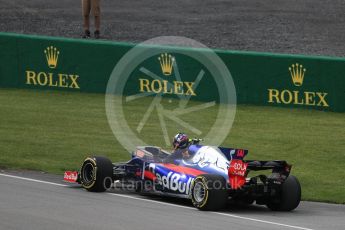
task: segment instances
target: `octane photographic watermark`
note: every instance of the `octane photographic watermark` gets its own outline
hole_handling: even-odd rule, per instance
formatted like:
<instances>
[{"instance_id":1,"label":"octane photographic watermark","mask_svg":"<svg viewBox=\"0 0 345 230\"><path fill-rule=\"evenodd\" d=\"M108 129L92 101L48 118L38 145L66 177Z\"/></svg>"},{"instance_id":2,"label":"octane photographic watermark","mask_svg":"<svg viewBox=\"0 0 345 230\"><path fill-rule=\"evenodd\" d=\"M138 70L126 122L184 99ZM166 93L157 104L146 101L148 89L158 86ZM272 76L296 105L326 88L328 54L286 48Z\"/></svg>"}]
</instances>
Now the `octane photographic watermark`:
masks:
<instances>
[{"instance_id":1,"label":"octane photographic watermark","mask_svg":"<svg viewBox=\"0 0 345 230\"><path fill-rule=\"evenodd\" d=\"M157 187L159 191L164 191L164 188L168 188L173 186L171 185L163 184L156 180L153 181L149 180L114 180L110 177L106 177L103 182L103 184L104 188L110 191L113 190L136 191L134 192L148 192L157 191ZM224 185L224 181L220 180L216 180L212 181L208 181L206 184L207 189L210 190L230 190L232 187L231 183L225 183ZM185 191L184 194L189 195L191 190L192 186L188 186L188 190ZM237 179L236 177L233 183L237 183ZM174 192L171 189L170 192Z\"/></svg>"},{"instance_id":2,"label":"octane photographic watermark","mask_svg":"<svg viewBox=\"0 0 345 230\"><path fill-rule=\"evenodd\" d=\"M164 36L151 39L137 45L128 51L117 63L112 72L107 85L105 103L107 119L113 133L119 142L127 151L132 152L137 146L154 145L145 138L154 132L162 147L170 146L173 135L178 132L185 132L192 136L197 136L204 139L208 145L219 145L223 142L230 132L236 111L236 90L230 72L219 56L215 52L204 45L189 38L170 36Z\"/></svg>"}]
</instances>

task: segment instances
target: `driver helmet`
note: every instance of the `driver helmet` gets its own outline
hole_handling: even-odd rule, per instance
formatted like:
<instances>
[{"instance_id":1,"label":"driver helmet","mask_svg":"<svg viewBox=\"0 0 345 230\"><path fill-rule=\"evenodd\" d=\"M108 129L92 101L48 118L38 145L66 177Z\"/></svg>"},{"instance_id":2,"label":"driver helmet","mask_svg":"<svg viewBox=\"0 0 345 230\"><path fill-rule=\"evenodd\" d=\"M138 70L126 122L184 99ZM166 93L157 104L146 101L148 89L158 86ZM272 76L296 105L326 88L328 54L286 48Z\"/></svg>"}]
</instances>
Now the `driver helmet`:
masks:
<instances>
[{"instance_id":1,"label":"driver helmet","mask_svg":"<svg viewBox=\"0 0 345 230\"><path fill-rule=\"evenodd\" d=\"M186 134L182 133L179 133L175 135L173 141L173 147L175 150L178 149L184 149L188 147L189 143L189 138Z\"/></svg>"}]
</instances>

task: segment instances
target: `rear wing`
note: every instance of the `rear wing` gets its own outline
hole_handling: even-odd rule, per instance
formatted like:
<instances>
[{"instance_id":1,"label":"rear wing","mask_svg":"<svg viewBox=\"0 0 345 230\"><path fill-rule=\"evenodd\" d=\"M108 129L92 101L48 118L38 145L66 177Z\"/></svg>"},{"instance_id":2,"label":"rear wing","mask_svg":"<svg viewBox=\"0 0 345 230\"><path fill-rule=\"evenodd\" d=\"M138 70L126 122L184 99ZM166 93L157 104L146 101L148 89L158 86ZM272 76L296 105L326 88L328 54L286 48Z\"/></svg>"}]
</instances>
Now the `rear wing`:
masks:
<instances>
[{"instance_id":1,"label":"rear wing","mask_svg":"<svg viewBox=\"0 0 345 230\"><path fill-rule=\"evenodd\" d=\"M240 188L246 184L246 178L250 170L256 171L263 170L267 170L272 169L272 175L266 179L273 181L273 183L280 183L284 181L289 176L292 166L285 161L263 161L249 160L245 161L240 159L232 159L228 171L229 182L231 186L231 188L235 190Z\"/></svg>"},{"instance_id":2,"label":"rear wing","mask_svg":"<svg viewBox=\"0 0 345 230\"><path fill-rule=\"evenodd\" d=\"M280 160L267 161L247 160L243 160L246 155L248 154L248 150L242 149L231 148L219 147L219 148L229 161L238 160L240 160L248 164L247 167L248 170L252 170L255 171L271 169L275 172L285 172L289 173L291 169L292 165L289 165L286 161Z\"/></svg>"},{"instance_id":3,"label":"rear wing","mask_svg":"<svg viewBox=\"0 0 345 230\"><path fill-rule=\"evenodd\" d=\"M244 160L243 159L248 152L247 150L225 148L224 147L222 151L230 161L228 172L229 181L231 188L235 190L241 188L246 182L246 178L250 170L251 171L268 170L272 170L272 176L270 179L281 181L286 179L289 176L292 166L285 161L277 161L279 160L271 161Z\"/></svg>"},{"instance_id":4,"label":"rear wing","mask_svg":"<svg viewBox=\"0 0 345 230\"><path fill-rule=\"evenodd\" d=\"M289 174L292 166L285 161L280 160L268 161L247 160L246 160L245 162L248 163L248 169L251 170L256 171L272 169L272 172L287 173L287 175Z\"/></svg>"}]
</instances>

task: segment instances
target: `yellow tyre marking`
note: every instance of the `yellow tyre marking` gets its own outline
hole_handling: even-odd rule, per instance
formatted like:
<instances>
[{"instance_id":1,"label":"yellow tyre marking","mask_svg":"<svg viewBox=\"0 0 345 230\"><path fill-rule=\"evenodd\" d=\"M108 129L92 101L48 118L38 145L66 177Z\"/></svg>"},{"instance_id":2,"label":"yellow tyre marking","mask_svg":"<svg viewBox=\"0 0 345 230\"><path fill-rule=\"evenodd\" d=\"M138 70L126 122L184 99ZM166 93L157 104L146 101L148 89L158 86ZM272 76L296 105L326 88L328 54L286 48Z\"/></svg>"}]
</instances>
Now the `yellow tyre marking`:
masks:
<instances>
[{"instance_id":1,"label":"yellow tyre marking","mask_svg":"<svg viewBox=\"0 0 345 230\"><path fill-rule=\"evenodd\" d=\"M208 189L206 179L202 176L198 176L198 178L197 176L193 182L193 187L194 189L194 184L197 179L200 179L205 187L205 197L203 202L199 205L197 206L201 208L205 206L208 200Z\"/></svg>"},{"instance_id":2,"label":"yellow tyre marking","mask_svg":"<svg viewBox=\"0 0 345 230\"><path fill-rule=\"evenodd\" d=\"M89 185L87 186L82 183L82 186L87 189L88 189L94 186L95 182L96 182L97 170L96 162L93 158L89 158L89 157L85 159L84 162L85 163L86 161L90 161L93 165L94 171L93 182Z\"/></svg>"}]
</instances>

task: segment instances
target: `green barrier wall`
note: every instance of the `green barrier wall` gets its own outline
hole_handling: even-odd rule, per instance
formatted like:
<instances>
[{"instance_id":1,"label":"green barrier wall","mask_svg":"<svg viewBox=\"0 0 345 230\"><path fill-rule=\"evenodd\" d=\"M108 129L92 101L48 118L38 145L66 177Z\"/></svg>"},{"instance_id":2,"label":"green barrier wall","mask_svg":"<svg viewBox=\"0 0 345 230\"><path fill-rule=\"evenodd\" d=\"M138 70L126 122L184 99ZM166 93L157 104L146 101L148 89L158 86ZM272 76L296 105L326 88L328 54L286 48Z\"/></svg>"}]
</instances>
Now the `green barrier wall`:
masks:
<instances>
[{"instance_id":1,"label":"green barrier wall","mask_svg":"<svg viewBox=\"0 0 345 230\"><path fill-rule=\"evenodd\" d=\"M105 92L107 83L114 67L119 61L134 45L123 43L58 38L0 33L0 87L43 89L52 89L70 91L101 93ZM287 55L215 50L231 72L236 89L237 102L241 104L268 105L290 107L313 108L321 110L341 112L345 112L345 59L339 58L317 57L311 57L295 55ZM196 100L212 100L218 97L217 87L211 73L204 68L204 80L200 81L197 88L193 90L193 85L202 66L202 64L185 55L174 53L174 48L166 48L161 54L168 53L166 58L159 55L143 60L138 68L134 68L127 81L123 93L127 95L131 95L145 92L156 93L163 93L167 96L175 97L182 93ZM178 64L181 78L180 82L168 75L174 75L175 68L171 68L169 54L173 56ZM152 78L143 72L142 66L159 76L161 80L153 82ZM189 52L205 52L202 50L191 50Z\"/></svg>"}]
</instances>

